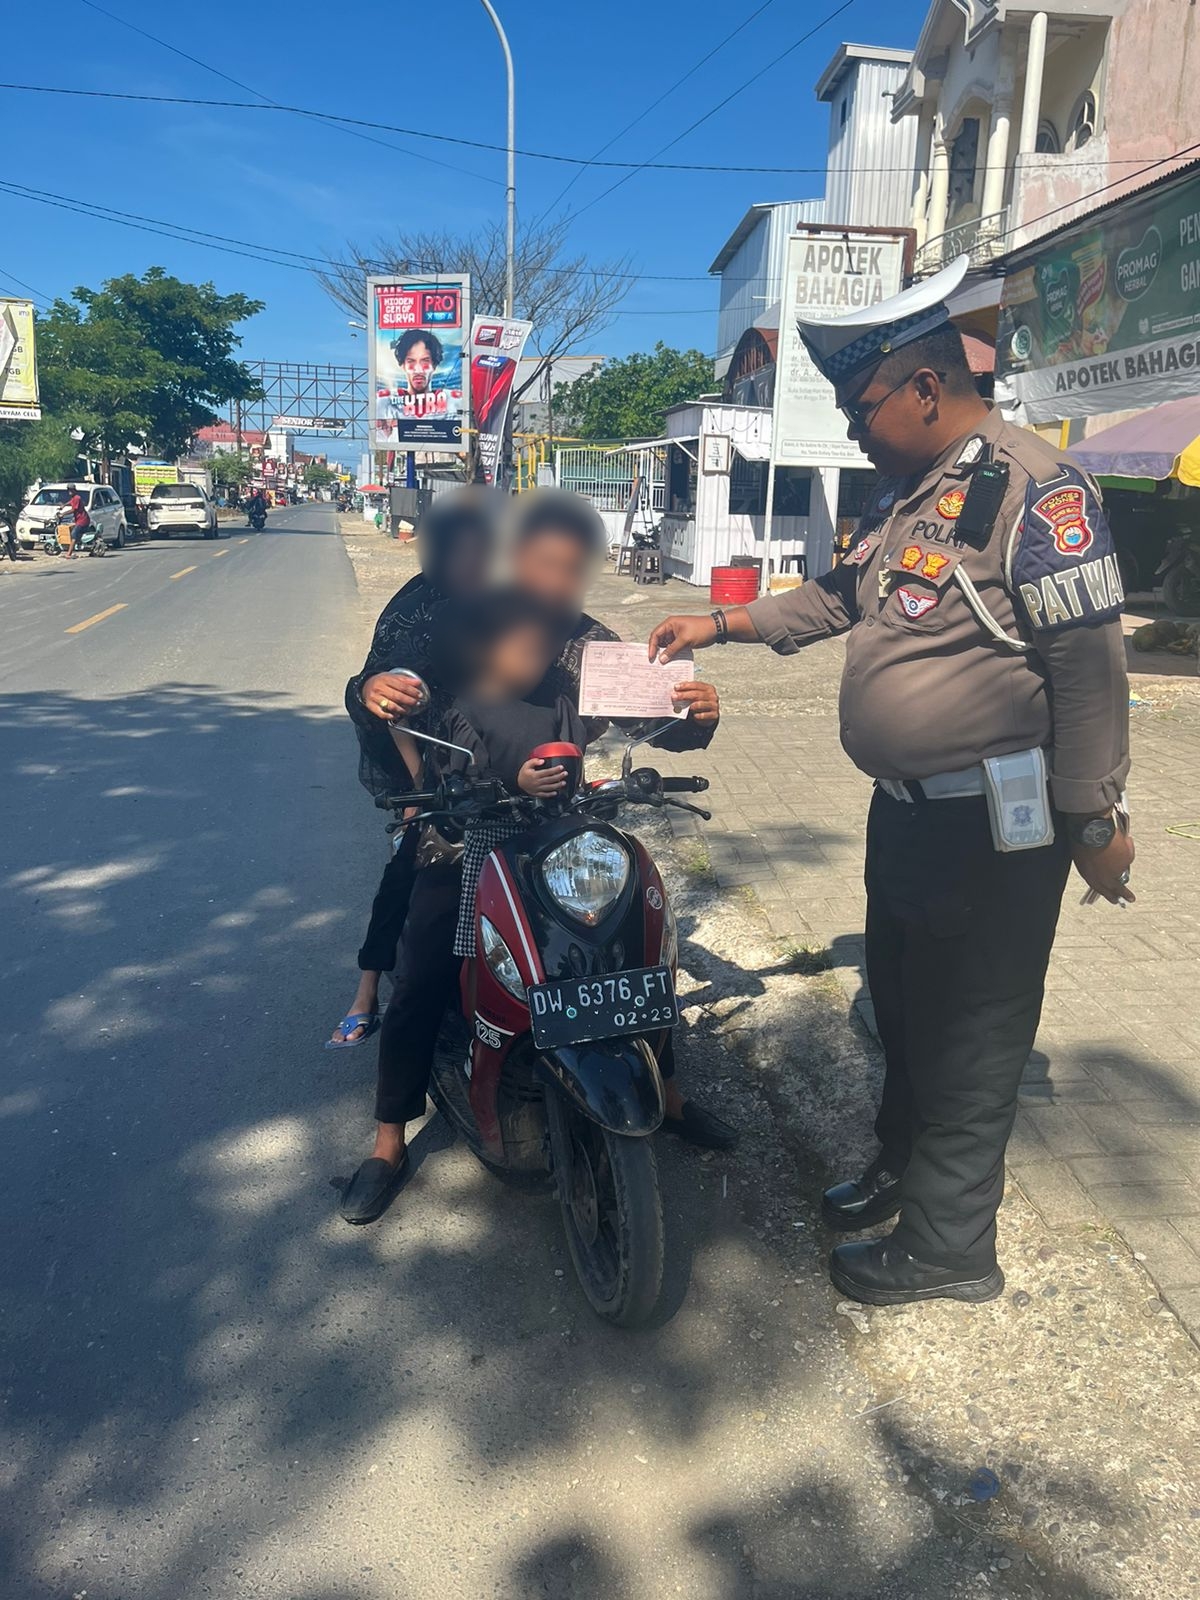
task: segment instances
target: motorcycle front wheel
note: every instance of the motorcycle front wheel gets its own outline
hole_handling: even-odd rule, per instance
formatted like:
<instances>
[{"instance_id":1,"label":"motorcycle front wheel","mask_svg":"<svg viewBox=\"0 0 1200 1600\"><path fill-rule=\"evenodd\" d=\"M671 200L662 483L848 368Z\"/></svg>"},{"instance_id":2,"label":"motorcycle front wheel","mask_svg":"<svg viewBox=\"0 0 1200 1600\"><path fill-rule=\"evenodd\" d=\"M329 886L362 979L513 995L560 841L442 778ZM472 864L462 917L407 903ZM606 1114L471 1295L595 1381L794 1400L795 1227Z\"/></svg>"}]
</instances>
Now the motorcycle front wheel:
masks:
<instances>
[{"instance_id":1,"label":"motorcycle front wheel","mask_svg":"<svg viewBox=\"0 0 1200 1600\"><path fill-rule=\"evenodd\" d=\"M1181 561L1164 575L1162 586L1163 601L1167 609L1175 615L1189 617L1200 616L1200 577L1186 561Z\"/></svg>"},{"instance_id":2,"label":"motorcycle front wheel","mask_svg":"<svg viewBox=\"0 0 1200 1600\"><path fill-rule=\"evenodd\" d=\"M643 1326L653 1314L661 1292L664 1251L663 1213L654 1152L649 1138L622 1136L593 1123L557 1090L546 1089L547 1122L557 1190L570 1256L583 1292L597 1315L618 1327Z\"/></svg>"}]
</instances>

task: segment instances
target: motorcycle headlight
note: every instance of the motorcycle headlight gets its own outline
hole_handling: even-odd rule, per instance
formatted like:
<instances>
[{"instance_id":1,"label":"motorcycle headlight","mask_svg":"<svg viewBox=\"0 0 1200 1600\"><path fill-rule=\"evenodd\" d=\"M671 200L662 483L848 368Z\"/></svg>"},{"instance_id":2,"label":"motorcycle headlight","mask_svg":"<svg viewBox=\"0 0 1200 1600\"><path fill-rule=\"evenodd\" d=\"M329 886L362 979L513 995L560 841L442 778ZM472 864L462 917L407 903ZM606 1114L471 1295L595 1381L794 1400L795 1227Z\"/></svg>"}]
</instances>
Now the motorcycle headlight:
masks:
<instances>
[{"instance_id":1,"label":"motorcycle headlight","mask_svg":"<svg viewBox=\"0 0 1200 1600\"><path fill-rule=\"evenodd\" d=\"M678 924L669 898L664 900L660 960L662 964L673 967L677 964L678 954Z\"/></svg>"},{"instance_id":2,"label":"motorcycle headlight","mask_svg":"<svg viewBox=\"0 0 1200 1600\"><path fill-rule=\"evenodd\" d=\"M630 865L627 853L616 841L594 831L584 831L570 837L547 854L542 863L542 874L545 885L556 904L587 925L594 926L609 907L618 899L628 880Z\"/></svg>"},{"instance_id":3,"label":"motorcycle headlight","mask_svg":"<svg viewBox=\"0 0 1200 1600\"><path fill-rule=\"evenodd\" d=\"M480 916L480 930L485 962L499 983L516 999L525 1000L526 987L514 958L502 936L486 916Z\"/></svg>"}]
</instances>

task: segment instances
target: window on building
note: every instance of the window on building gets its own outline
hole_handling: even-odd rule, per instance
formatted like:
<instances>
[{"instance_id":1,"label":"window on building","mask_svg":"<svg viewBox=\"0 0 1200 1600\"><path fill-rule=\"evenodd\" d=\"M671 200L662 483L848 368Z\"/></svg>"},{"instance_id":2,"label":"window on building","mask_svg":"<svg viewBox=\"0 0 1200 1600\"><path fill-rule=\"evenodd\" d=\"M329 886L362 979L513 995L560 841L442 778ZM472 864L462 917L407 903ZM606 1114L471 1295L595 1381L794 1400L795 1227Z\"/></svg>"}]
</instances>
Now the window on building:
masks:
<instances>
[{"instance_id":1,"label":"window on building","mask_svg":"<svg viewBox=\"0 0 1200 1600\"><path fill-rule=\"evenodd\" d=\"M1072 114L1069 126L1068 149L1077 150L1084 147L1096 134L1097 111L1095 96L1091 91L1087 91L1078 100Z\"/></svg>"},{"instance_id":2,"label":"window on building","mask_svg":"<svg viewBox=\"0 0 1200 1600\"><path fill-rule=\"evenodd\" d=\"M667 452L667 480L668 498L667 509L671 512L683 514L694 514L696 507L697 464L693 454L689 454L682 446L671 444Z\"/></svg>"},{"instance_id":3,"label":"window on building","mask_svg":"<svg viewBox=\"0 0 1200 1600\"><path fill-rule=\"evenodd\" d=\"M843 468L839 474L838 494L836 515L838 519L853 518L856 522L866 511L879 480L876 472Z\"/></svg>"},{"instance_id":4,"label":"window on building","mask_svg":"<svg viewBox=\"0 0 1200 1600\"><path fill-rule=\"evenodd\" d=\"M848 95L841 100L839 117L840 125L844 127L847 121L848 113Z\"/></svg>"},{"instance_id":5,"label":"window on building","mask_svg":"<svg viewBox=\"0 0 1200 1600\"><path fill-rule=\"evenodd\" d=\"M975 188L980 125L978 117L968 117L963 119L961 126L951 145L950 156L950 212L951 216L973 201Z\"/></svg>"},{"instance_id":6,"label":"window on building","mask_svg":"<svg viewBox=\"0 0 1200 1600\"><path fill-rule=\"evenodd\" d=\"M764 516L766 511L768 463L759 461L748 461L735 452L733 456L729 486L729 513L736 515ZM811 484L811 469L780 467L776 469L773 513L775 517L808 517L810 510Z\"/></svg>"},{"instance_id":7,"label":"window on building","mask_svg":"<svg viewBox=\"0 0 1200 1600\"><path fill-rule=\"evenodd\" d=\"M1057 130L1053 122L1048 119L1042 119L1039 123L1037 132L1035 148L1038 153L1060 153L1062 146Z\"/></svg>"}]
</instances>

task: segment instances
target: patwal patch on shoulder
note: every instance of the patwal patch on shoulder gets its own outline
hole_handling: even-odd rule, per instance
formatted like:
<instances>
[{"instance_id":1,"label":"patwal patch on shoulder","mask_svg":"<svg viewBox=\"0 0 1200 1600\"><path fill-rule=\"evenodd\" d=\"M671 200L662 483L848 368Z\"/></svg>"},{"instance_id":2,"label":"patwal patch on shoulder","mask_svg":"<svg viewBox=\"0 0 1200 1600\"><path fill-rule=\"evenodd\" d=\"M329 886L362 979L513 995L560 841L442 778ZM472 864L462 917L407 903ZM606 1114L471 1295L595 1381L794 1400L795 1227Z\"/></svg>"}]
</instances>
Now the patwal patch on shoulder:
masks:
<instances>
[{"instance_id":1,"label":"patwal patch on shoulder","mask_svg":"<svg viewBox=\"0 0 1200 1600\"><path fill-rule=\"evenodd\" d=\"M1013 586L1035 631L1055 631L1117 616L1125 600L1112 537L1099 494L1085 474L1069 463L1063 463L1054 478L1029 484L1012 565Z\"/></svg>"}]
</instances>

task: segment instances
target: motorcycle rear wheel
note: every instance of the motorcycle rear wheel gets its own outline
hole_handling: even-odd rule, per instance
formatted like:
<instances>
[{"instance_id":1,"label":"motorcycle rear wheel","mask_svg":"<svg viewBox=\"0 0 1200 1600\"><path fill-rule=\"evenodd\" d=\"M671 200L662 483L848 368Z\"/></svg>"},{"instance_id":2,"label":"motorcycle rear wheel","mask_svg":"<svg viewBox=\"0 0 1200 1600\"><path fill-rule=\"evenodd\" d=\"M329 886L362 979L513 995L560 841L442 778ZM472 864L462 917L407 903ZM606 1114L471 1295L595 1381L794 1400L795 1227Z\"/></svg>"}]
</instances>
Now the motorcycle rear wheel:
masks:
<instances>
[{"instance_id":1,"label":"motorcycle rear wheel","mask_svg":"<svg viewBox=\"0 0 1200 1600\"><path fill-rule=\"evenodd\" d=\"M621 1328L643 1326L653 1314L661 1293L664 1253L663 1212L654 1152L649 1138L618 1135L589 1120L557 1090L546 1089L546 1111L557 1190L570 1256L582 1289L596 1315Z\"/></svg>"}]
</instances>

